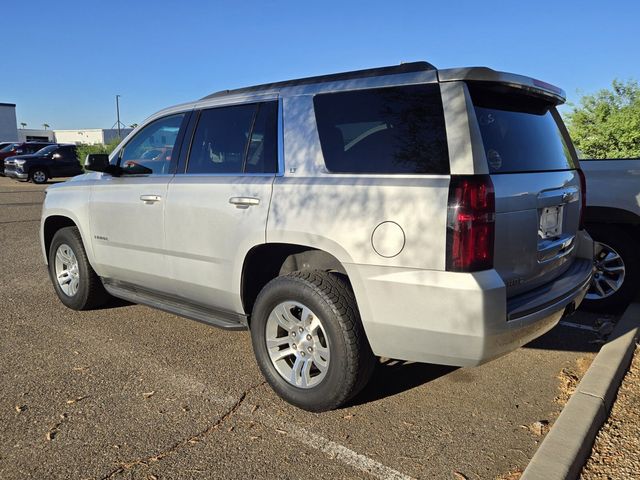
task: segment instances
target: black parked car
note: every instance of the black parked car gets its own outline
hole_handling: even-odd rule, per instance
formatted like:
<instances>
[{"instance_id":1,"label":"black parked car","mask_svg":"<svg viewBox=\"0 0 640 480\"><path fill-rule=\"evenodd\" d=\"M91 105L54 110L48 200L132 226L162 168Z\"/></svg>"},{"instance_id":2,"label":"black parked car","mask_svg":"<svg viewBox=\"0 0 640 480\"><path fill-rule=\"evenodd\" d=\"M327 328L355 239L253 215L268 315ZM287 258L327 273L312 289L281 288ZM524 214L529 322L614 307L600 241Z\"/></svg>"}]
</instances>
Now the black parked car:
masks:
<instances>
[{"instance_id":1,"label":"black parked car","mask_svg":"<svg viewBox=\"0 0 640 480\"><path fill-rule=\"evenodd\" d=\"M4 160L4 173L6 176L22 180L31 180L35 183L40 184L45 183L49 178L58 177L69 177L82 174L83 170L78 160L76 145L71 145L54 144L45 147L33 154L13 156Z\"/></svg>"},{"instance_id":2,"label":"black parked car","mask_svg":"<svg viewBox=\"0 0 640 480\"><path fill-rule=\"evenodd\" d=\"M4 175L4 160L12 156L32 154L49 145L55 144L52 142L45 142L32 141L28 142L18 142L6 143L4 147L0 148L0 175Z\"/></svg>"}]
</instances>

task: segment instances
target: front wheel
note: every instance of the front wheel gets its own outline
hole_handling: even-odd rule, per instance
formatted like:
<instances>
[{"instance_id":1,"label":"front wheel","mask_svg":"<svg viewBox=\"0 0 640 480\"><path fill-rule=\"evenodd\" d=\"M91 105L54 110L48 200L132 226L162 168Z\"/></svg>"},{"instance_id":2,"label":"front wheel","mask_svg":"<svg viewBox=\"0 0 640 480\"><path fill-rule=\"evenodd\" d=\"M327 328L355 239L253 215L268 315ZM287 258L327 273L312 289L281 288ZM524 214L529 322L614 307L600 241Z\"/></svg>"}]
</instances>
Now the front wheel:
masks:
<instances>
[{"instance_id":1,"label":"front wheel","mask_svg":"<svg viewBox=\"0 0 640 480\"><path fill-rule=\"evenodd\" d=\"M256 300L251 321L251 332L253 347L259 367L268 382L278 395L290 403L306 410L318 412L337 408L354 396L365 386L373 371L375 360L363 330L354 296L348 283L336 274L320 271L300 271L276 278L266 285Z\"/></svg>"},{"instance_id":2,"label":"front wheel","mask_svg":"<svg viewBox=\"0 0 640 480\"><path fill-rule=\"evenodd\" d=\"M90 265L84 248L79 230L75 227L66 227L57 231L52 240L49 251L49 271L56 293L63 304L74 310L86 310L98 307L105 303L109 296L105 290L100 279Z\"/></svg>"},{"instance_id":3,"label":"front wheel","mask_svg":"<svg viewBox=\"0 0 640 480\"><path fill-rule=\"evenodd\" d=\"M36 169L31 172L30 176L33 183L38 184L45 184L48 179L48 177L47 172L41 169Z\"/></svg>"}]
</instances>

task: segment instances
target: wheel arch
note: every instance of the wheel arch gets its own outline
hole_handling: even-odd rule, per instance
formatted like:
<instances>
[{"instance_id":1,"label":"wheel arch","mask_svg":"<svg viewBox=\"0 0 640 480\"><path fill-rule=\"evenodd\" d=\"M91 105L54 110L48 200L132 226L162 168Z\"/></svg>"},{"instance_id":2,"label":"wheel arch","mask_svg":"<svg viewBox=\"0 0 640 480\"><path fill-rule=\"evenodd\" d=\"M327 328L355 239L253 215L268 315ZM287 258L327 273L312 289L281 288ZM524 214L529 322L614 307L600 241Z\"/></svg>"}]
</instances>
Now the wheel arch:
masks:
<instances>
[{"instance_id":1,"label":"wheel arch","mask_svg":"<svg viewBox=\"0 0 640 480\"><path fill-rule=\"evenodd\" d=\"M48 255L52 240L56 232L62 228L69 227L74 227L78 228L87 257L91 266L95 269L95 265L92 244L89 238L85 233L78 218L66 210L51 209L50 213L42 219L41 223L40 236L41 246L45 262L48 266Z\"/></svg>"},{"instance_id":2,"label":"wheel arch","mask_svg":"<svg viewBox=\"0 0 640 480\"><path fill-rule=\"evenodd\" d=\"M343 265L335 256L328 252L312 246L288 243L268 243L255 246L249 250L245 256L241 273L241 283L240 287L242 304L246 314L250 316L256 299L260 291L271 279L299 270L318 270L339 272L348 278L347 271Z\"/></svg>"},{"instance_id":3,"label":"wheel arch","mask_svg":"<svg viewBox=\"0 0 640 480\"><path fill-rule=\"evenodd\" d=\"M587 206L585 214L585 223L605 223L610 224L614 223L619 224L633 225L637 226L640 225L640 216L633 212L621 208L597 206Z\"/></svg>"}]
</instances>

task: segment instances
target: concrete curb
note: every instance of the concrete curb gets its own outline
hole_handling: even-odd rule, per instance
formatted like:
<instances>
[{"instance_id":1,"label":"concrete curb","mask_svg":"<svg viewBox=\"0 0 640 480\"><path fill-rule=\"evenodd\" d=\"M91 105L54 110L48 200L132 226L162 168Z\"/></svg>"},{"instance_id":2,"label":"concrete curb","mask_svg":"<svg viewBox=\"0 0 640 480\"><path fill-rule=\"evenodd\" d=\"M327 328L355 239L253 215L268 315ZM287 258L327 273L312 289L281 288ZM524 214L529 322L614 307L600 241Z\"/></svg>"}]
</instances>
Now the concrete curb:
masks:
<instances>
[{"instance_id":1,"label":"concrete curb","mask_svg":"<svg viewBox=\"0 0 640 480\"><path fill-rule=\"evenodd\" d=\"M607 343L602 347L574 393L540 446L522 475L521 480L552 480L577 479L589 455L597 433L607 418L616 396L619 387L629 367L640 331L640 303L633 303L626 310L611 334Z\"/></svg>"}]
</instances>

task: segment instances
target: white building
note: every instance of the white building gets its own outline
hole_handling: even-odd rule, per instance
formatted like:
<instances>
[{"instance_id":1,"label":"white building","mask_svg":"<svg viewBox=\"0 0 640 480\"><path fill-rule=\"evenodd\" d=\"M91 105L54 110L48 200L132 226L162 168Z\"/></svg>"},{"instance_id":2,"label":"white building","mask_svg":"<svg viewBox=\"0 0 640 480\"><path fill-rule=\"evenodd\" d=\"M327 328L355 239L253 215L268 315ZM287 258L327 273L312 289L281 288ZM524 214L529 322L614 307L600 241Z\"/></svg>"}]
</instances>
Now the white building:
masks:
<instances>
[{"instance_id":1,"label":"white building","mask_svg":"<svg viewBox=\"0 0 640 480\"><path fill-rule=\"evenodd\" d=\"M11 103L0 103L0 142L13 142L44 141L61 143L82 144L106 144L111 142L118 138L118 129L102 129L96 128L90 129L68 130L49 130L39 129L17 128L16 111L16 105ZM120 132L120 138L124 138L133 130L130 128L122 128Z\"/></svg>"},{"instance_id":2,"label":"white building","mask_svg":"<svg viewBox=\"0 0 640 480\"><path fill-rule=\"evenodd\" d=\"M16 105L11 103L0 103L0 142L14 142L18 141L17 124L15 109Z\"/></svg>"},{"instance_id":3,"label":"white building","mask_svg":"<svg viewBox=\"0 0 640 480\"><path fill-rule=\"evenodd\" d=\"M112 141L118 137L118 129L83 129L81 130L54 130L55 136L55 141L59 143L86 144L106 144ZM128 128L121 129L120 138L125 138L133 129Z\"/></svg>"}]
</instances>

